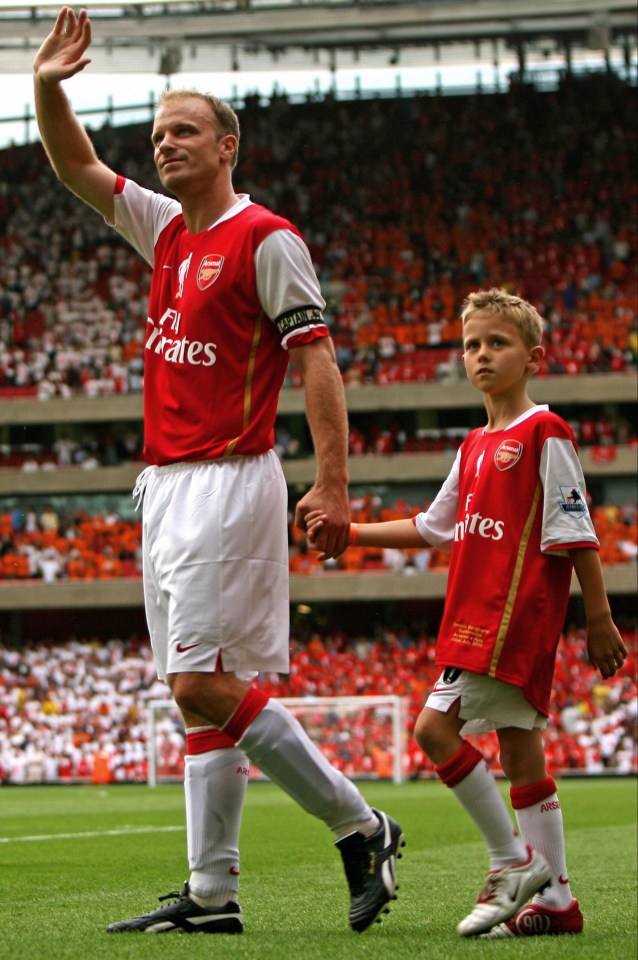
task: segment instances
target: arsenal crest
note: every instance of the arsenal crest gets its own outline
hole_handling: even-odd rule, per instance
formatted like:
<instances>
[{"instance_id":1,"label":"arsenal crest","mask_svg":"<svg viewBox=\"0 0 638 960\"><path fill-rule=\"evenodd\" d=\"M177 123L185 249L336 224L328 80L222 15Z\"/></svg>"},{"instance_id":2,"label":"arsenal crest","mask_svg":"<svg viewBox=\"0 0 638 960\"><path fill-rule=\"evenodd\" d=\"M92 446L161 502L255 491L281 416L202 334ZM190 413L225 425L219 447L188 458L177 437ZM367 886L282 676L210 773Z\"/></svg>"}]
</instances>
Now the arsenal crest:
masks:
<instances>
[{"instance_id":1,"label":"arsenal crest","mask_svg":"<svg viewBox=\"0 0 638 960\"><path fill-rule=\"evenodd\" d=\"M515 465L521 457L523 450L523 444L517 440L510 439L502 442L496 451L494 457L494 461L497 468L502 471L509 469Z\"/></svg>"},{"instance_id":2,"label":"arsenal crest","mask_svg":"<svg viewBox=\"0 0 638 960\"><path fill-rule=\"evenodd\" d=\"M204 257L199 267L197 274L197 284L200 290L204 290L210 287L216 281L220 274L225 258L221 255L211 254Z\"/></svg>"}]
</instances>

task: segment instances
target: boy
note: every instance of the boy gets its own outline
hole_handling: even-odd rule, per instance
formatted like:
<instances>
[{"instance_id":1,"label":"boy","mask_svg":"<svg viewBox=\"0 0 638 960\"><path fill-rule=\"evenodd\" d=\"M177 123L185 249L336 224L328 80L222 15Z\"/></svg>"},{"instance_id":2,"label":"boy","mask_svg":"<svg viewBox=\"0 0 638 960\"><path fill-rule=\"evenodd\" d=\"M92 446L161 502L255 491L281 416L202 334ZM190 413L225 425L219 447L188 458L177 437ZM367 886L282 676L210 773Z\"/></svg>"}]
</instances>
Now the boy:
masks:
<instances>
[{"instance_id":1,"label":"boy","mask_svg":"<svg viewBox=\"0 0 638 960\"><path fill-rule=\"evenodd\" d=\"M408 548L434 546L451 551L447 596L437 644L436 662L443 670L415 725L415 739L436 765L436 771L478 825L488 847L490 866L487 880L472 911L456 928L461 936L484 935L494 937L581 932L584 921L577 901L571 895L565 858L562 815L553 778L547 774L541 731L546 726L556 651L566 612L573 568L581 585L588 628L588 656L604 678L612 677L628 654L612 619L604 585L597 541L586 503L584 480L570 427L544 405L534 405L527 392L528 377L538 370L543 355L541 318L531 304L498 288L470 294L462 311L464 360L470 382L483 393L488 419L486 427L472 431L461 446L452 469L430 509L412 519L352 526L350 542L365 546ZM463 735L496 729L502 767L510 782L510 795L521 836L513 831L510 814L480 753ZM310 546L323 549L323 517L317 510L308 516Z\"/></svg>"}]
</instances>

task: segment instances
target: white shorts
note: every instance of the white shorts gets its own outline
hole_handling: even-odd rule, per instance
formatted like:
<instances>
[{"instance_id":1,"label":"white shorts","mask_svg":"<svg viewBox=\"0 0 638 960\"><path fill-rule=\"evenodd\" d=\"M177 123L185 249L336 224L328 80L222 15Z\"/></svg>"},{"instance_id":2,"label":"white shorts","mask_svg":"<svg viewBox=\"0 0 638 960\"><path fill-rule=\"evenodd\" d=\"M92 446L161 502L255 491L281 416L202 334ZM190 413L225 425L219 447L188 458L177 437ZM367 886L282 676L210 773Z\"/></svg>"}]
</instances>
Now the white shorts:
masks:
<instances>
[{"instance_id":1,"label":"white shorts","mask_svg":"<svg viewBox=\"0 0 638 960\"><path fill-rule=\"evenodd\" d=\"M273 451L257 456L147 468L140 477L135 492L143 496L143 571L146 614L158 676L165 681L169 674L185 672L213 672L216 668L250 677L259 671L289 672L289 580L287 522L287 488L279 459Z\"/></svg>"},{"instance_id":2,"label":"white shorts","mask_svg":"<svg viewBox=\"0 0 638 960\"><path fill-rule=\"evenodd\" d=\"M466 721L460 732L464 735L484 733L507 727L514 727L528 730L547 728L547 718L541 714L528 702L520 688L496 679L456 668L447 667L443 670L426 702L426 706L446 714L454 704L460 700L459 718Z\"/></svg>"}]
</instances>

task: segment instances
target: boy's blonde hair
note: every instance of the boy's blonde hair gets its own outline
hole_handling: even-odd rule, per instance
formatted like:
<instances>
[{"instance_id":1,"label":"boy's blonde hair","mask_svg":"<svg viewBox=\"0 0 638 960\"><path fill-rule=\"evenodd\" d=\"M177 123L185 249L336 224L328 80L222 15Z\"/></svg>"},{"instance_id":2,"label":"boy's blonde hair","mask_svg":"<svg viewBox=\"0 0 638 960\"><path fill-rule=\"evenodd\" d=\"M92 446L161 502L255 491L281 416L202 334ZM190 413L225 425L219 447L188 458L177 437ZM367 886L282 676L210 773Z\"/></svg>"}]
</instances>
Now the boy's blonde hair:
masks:
<instances>
[{"instance_id":1,"label":"boy's blonde hair","mask_svg":"<svg viewBox=\"0 0 638 960\"><path fill-rule=\"evenodd\" d=\"M472 293L464 300L461 316L463 326L476 312L482 312L500 314L515 325L527 345L536 346L541 344L543 335L543 321L537 310L527 301L499 288L493 288L486 290L480 290Z\"/></svg>"},{"instance_id":2,"label":"boy's blonde hair","mask_svg":"<svg viewBox=\"0 0 638 960\"><path fill-rule=\"evenodd\" d=\"M162 92L159 99L159 106L174 100L192 98L201 100L207 104L212 112L214 124L223 136L230 134L237 138L237 148L233 157L232 168L237 165L240 134L240 125L238 116L231 106L214 95L187 89L169 89Z\"/></svg>"}]
</instances>

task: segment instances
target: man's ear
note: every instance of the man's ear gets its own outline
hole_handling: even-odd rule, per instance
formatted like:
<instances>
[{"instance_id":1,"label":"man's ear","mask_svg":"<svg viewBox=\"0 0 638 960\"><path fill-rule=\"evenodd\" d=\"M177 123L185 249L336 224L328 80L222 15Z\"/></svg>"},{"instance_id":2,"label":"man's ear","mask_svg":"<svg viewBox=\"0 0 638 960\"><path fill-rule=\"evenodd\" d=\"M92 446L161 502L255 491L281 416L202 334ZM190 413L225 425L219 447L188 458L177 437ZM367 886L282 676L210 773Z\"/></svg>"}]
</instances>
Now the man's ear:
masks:
<instances>
[{"instance_id":1,"label":"man's ear","mask_svg":"<svg viewBox=\"0 0 638 960\"><path fill-rule=\"evenodd\" d=\"M238 148L238 139L232 134L228 134L223 136L220 143L221 149L223 154L226 159L232 159L236 153Z\"/></svg>"}]
</instances>

